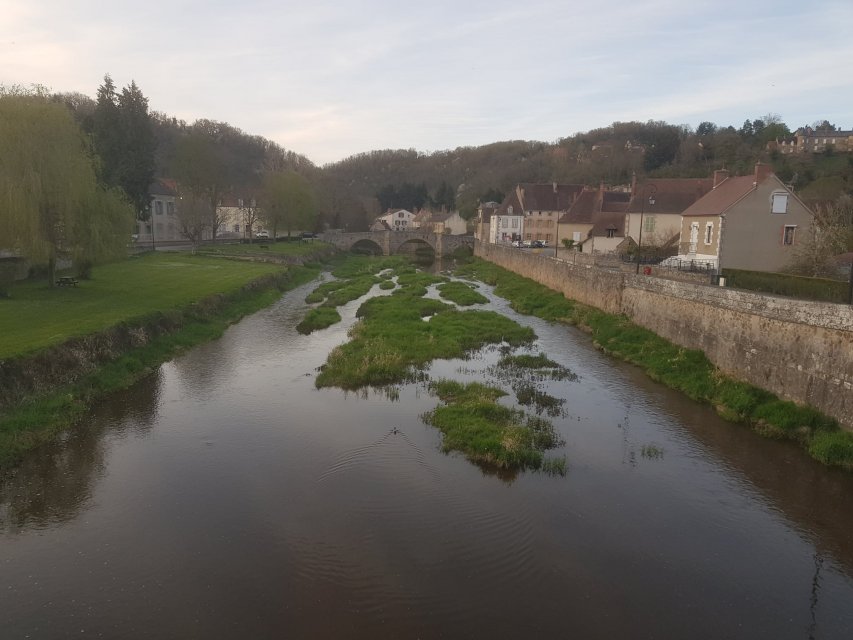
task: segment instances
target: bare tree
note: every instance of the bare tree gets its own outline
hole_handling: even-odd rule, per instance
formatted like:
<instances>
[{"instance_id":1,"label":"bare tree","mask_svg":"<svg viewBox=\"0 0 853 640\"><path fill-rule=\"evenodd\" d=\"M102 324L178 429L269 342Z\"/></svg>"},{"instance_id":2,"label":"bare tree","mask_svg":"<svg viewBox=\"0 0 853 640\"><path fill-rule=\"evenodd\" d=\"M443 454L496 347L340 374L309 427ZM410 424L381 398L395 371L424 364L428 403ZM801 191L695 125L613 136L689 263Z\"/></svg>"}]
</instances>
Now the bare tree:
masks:
<instances>
[{"instance_id":1,"label":"bare tree","mask_svg":"<svg viewBox=\"0 0 853 640\"><path fill-rule=\"evenodd\" d=\"M204 233L211 221L211 203L206 194L197 194L191 189L182 190L177 213L181 233L193 243L193 254L201 242Z\"/></svg>"},{"instance_id":2,"label":"bare tree","mask_svg":"<svg viewBox=\"0 0 853 640\"><path fill-rule=\"evenodd\" d=\"M842 196L835 202L815 207L813 224L801 236L790 271L802 275L813 277L838 276L838 265L832 260L835 256L853 249L853 200L848 196Z\"/></svg>"}]
</instances>

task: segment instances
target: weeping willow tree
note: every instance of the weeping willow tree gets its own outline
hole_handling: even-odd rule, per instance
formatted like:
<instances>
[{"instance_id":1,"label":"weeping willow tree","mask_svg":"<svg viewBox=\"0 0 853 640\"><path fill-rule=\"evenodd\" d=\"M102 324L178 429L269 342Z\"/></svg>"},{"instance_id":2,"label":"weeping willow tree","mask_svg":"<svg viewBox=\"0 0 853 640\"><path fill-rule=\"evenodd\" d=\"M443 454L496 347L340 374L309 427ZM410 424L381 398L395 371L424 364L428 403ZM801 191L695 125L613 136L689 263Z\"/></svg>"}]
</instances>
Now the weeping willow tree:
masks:
<instances>
[{"instance_id":1,"label":"weeping willow tree","mask_svg":"<svg viewBox=\"0 0 853 640\"><path fill-rule=\"evenodd\" d=\"M121 256L131 231L134 217L133 210L120 190L102 188L98 181L90 145L65 106L51 100L43 90L0 89L0 248L13 251L35 264L47 265L50 283L54 284L57 259L69 259L82 267Z\"/></svg>"}]
</instances>

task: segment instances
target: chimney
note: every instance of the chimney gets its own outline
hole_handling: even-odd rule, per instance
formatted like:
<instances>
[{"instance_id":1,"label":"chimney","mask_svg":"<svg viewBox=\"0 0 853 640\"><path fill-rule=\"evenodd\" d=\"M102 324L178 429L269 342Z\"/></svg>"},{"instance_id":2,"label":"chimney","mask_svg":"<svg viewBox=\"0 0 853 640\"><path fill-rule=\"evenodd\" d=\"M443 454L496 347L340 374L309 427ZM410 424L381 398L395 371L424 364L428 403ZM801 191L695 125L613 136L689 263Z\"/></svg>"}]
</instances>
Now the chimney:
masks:
<instances>
[{"instance_id":1,"label":"chimney","mask_svg":"<svg viewBox=\"0 0 853 640\"><path fill-rule=\"evenodd\" d=\"M553 189L553 193L555 193L555 195L558 191L557 184L557 182L553 182L552 185Z\"/></svg>"},{"instance_id":2,"label":"chimney","mask_svg":"<svg viewBox=\"0 0 853 640\"><path fill-rule=\"evenodd\" d=\"M636 195L637 179L636 172L632 170L631 192L632 196Z\"/></svg>"},{"instance_id":3,"label":"chimney","mask_svg":"<svg viewBox=\"0 0 853 640\"><path fill-rule=\"evenodd\" d=\"M755 166L755 177L754 179L756 185L764 181L767 177L773 173L770 165L759 162L757 162Z\"/></svg>"},{"instance_id":4,"label":"chimney","mask_svg":"<svg viewBox=\"0 0 853 640\"><path fill-rule=\"evenodd\" d=\"M729 177L729 172L725 168L720 170L714 170L713 189L714 189L721 183Z\"/></svg>"}]
</instances>

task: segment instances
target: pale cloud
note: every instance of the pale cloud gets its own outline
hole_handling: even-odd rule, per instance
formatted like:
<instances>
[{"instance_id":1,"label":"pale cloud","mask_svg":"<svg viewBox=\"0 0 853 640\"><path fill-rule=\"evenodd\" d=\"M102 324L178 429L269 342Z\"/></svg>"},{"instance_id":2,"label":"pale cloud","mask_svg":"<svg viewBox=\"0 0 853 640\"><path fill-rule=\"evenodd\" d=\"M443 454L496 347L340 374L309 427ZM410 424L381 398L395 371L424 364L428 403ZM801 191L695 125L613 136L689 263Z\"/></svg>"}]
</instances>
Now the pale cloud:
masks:
<instances>
[{"instance_id":1,"label":"pale cloud","mask_svg":"<svg viewBox=\"0 0 853 640\"><path fill-rule=\"evenodd\" d=\"M843 105L853 104L853 84L844 67L853 57L846 29L853 19L850 1L768 2L655 0L641 3L612 0L590 3L541 0L405 3L389 0L345 0L334 4L248 0L243 3L208 1L147 2L81 0L77 2L0 0L0 83L40 83L59 91L81 91L92 96L107 71L121 87L133 78L149 98L151 107L189 121L202 117L227 121L251 133L263 135L320 163L376 148L442 149L514 138L551 140L619 120L661 119L694 125L705 119L735 125L773 110L793 126L822 117L853 119Z\"/></svg>"}]
</instances>

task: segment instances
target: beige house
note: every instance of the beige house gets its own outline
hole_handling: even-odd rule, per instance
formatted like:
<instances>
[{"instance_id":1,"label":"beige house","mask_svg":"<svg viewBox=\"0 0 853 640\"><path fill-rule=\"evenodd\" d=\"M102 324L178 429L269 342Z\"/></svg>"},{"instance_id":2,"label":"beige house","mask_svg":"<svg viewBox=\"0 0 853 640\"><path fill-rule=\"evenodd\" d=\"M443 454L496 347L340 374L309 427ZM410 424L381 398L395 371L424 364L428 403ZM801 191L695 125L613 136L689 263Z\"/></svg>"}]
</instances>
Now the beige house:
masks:
<instances>
[{"instance_id":1,"label":"beige house","mask_svg":"<svg viewBox=\"0 0 853 640\"><path fill-rule=\"evenodd\" d=\"M503 216L524 215L522 239L526 241L540 240L553 244L557 239L558 221L569 209L584 189L584 185L551 183L547 184L522 183L518 185L504 200L492 216L499 215Z\"/></svg>"},{"instance_id":2,"label":"beige house","mask_svg":"<svg viewBox=\"0 0 853 640\"><path fill-rule=\"evenodd\" d=\"M790 262L804 232L812 223L813 215L806 205L773 174L769 166L758 162L752 175L728 178L724 172L715 172L716 186L683 213L681 226L678 257L683 260L701 260L719 269L728 268L775 272L783 270Z\"/></svg>"},{"instance_id":3,"label":"beige house","mask_svg":"<svg viewBox=\"0 0 853 640\"><path fill-rule=\"evenodd\" d=\"M228 193L219 200L217 208L217 219L218 223L217 238L248 238L250 233L255 236L259 233L267 231L261 218L261 212L255 199L251 197L239 197Z\"/></svg>"},{"instance_id":4,"label":"beige house","mask_svg":"<svg viewBox=\"0 0 853 640\"><path fill-rule=\"evenodd\" d=\"M414 216L411 227L439 234L458 235L464 235L467 231L467 223L460 215L458 211L447 211L443 208L438 212L422 209Z\"/></svg>"},{"instance_id":5,"label":"beige house","mask_svg":"<svg viewBox=\"0 0 853 640\"><path fill-rule=\"evenodd\" d=\"M843 153L853 152L853 130L843 131L815 130L810 127L797 129L791 138L778 139L767 144L768 148L777 150L783 154L818 153L825 151L830 148Z\"/></svg>"},{"instance_id":6,"label":"beige house","mask_svg":"<svg viewBox=\"0 0 853 640\"><path fill-rule=\"evenodd\" d=\"M630 203L627 211L628 215L626 236L630 237L635 243L644 247L661 247L677 243L681 232L682 214L691 206L710 191L716 183L728 176L727 172L715 172L714 179L709 178L699 179L689 178L649 179L639 182L634 178L632 182Z\"/></svg>"},{"instance_id":7,"label":"beige house","mask_svg":"<svg viewBox=\"0 0 853 640\"><path fill-rule=\"evenodd\" d=\"M492 201L484 203L480 203L477 210L476 225L474 234L476 239L483 242L489 241L490 233L491 219L500 207L500 204Z\"/></svg>"}]
</instances>

